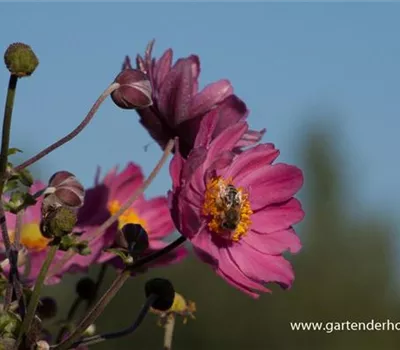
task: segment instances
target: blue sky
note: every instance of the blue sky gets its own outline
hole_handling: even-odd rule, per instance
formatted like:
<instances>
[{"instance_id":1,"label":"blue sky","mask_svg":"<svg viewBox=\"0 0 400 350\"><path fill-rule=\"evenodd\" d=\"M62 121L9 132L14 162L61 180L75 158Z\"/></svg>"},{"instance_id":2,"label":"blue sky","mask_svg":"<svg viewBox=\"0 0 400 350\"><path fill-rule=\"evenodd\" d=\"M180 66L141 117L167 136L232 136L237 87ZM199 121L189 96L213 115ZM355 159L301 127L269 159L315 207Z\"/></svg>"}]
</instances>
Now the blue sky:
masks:
<instances>
[{"instance_id":1,"label":"blue sky","mask_svg":"<svg viewBox=\"0 0 400 350\"><path fill-rule=\"evenodd\" d=\"M281 161L299 164L299 145L305 132L316 123L326 125L336 132L335 137L342 159L341 173L348 181L346 206L354 212L363 215L372 208L384 213L396 214L400 205L399 129L400 123L400 28L398 4L357 3L342 4L290 3L283 4L273 3L69 3L3 3L0 14L0 48L4 51L10 42L21 41L31 45L40 59L40 65L32 77L19 81L13 127L12 145L23 148L27 156L32 155L73 129L82 119L96 98L115 78L125 54L133 56L143 52L149 39L156 38L155 52L158 57L166 48L172 47L176 57L199 54L202 67L201 86L224 77L230 79L238 95L244 99L251 111L249 121L253 129L268 128L265 140L274 142L281 151ZM162 152L154 142L145 152L144 146L152 140L140 126L135 112L118 110L108 99L90 126L72 142L40 162L42 176L45 180L56 170L67 169L75 173L87 185L91 185L97 164L106 170L117 164L123 165L130 160L140 163L147 175ZM164 193L170 184L166 167L149 190L149 195ZM5 96L8 73L4 67L0 72L1 95Z\"/></svg>"}]
</instances>

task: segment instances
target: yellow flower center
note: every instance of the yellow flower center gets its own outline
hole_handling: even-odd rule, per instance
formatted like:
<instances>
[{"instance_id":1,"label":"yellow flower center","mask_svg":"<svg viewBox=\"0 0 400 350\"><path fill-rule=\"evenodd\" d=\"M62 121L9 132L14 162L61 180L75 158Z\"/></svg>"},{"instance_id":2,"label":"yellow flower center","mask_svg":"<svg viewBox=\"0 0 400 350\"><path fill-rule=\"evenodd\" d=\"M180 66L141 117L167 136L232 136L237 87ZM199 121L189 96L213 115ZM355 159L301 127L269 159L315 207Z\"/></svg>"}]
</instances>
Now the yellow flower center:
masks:
<instances>
[{"instance_id":1,"label":"yellow flower center","mask_svg":"<svg viewBox=\"0 0 400 350\"><path fill-rule=\"evenodd\" d=\"M209 229L218 234L222 237L237 242L242 236L246 234L251 223L250 217L252 212L248 198L248 194L241 188L236 188L232 183L231 179L226 180L221 177L213 178L207 183L203 208L203 215L207 216L211 219L208 224Z\"/></svg>"},{"instance_id":2,"label":"yellow flower center","mask_svg":"<svg viewBox=\"0 0 400 350\"><path fill-rule=\"evenodd\" d=\"M22 226L21 233L21 244L25 246L29 250L38 252L44 250L47 246L50 239L45 238L40 231L39 225L36 223L30 223ZM16 234L12 231L10 231L9 234L11 242L13 242Z\"/></svg>"},{"instance_id":3,"label":"yellow flower center","mask_svg":"<svg viewBox=\"0 0 400 350\"><path fill-rule=\"evenodd\" d=\"M148 229L147 228L147 222L138 216L132 208L128 208L120 217L119 215L118 224L120 230L123 226L130 223L135 224L139 224L144 228L147 233L149 233ZM115 201L111 201L108 205L108 208L111 214L112 215L113 215L120 209L121 205L118 200L113 200Z\"/></svg>"}]
</instances>

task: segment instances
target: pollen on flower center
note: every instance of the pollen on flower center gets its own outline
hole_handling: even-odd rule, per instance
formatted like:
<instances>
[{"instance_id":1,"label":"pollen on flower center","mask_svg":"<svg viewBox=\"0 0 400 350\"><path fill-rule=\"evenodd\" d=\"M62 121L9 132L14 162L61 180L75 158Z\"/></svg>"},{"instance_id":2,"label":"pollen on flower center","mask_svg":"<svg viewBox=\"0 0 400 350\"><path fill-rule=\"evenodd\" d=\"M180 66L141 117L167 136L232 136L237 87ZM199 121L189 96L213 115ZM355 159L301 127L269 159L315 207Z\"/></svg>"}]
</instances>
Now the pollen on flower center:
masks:
<instances>
[{"instance_id":1,"label":"pollen on flower center","mask_svg":"<svg viewBox=\"0 0 400 350\"><path fill-rule=\"evenodd\" d=\"M138 216L132 208L128 208L119 218L118 221L119 225L119 229L122 229L123 226L130 223L135 224L139 224L144 228L146 232L149 232L147 228L147 222ZM111 214L112 215L113 215L120 209L121 205L118 200L113 200L115 201L111 201L108 205L108 208Z\"/></svg>"},{"instance_id":2,"label":"pollen on flower center","mask_svg":"<svg viewBox=\"0 0 400 350\"><path fill-rule=\"evenodd\" d=\"M21 233L21 244L29 250L38 252L44 250L47 246L50 240L46 238L42 235L38 223L30 223L22 226ZM12 230L9 234L11 242L15 241L14 240L15 234Z\"/></svg>"},{"instance_id":3,"label":"pollen on flower center","mask_svg":"<svg viewBox=\"0 0 400 350\"><path fill-rule=\"evenodd\" d=\"M211 219L208 224L209 229L223 237L233 241L239 241L242 236L246 234L251 223L250 217L252 213L247 193L241 188L234 187L230 179L226 180L221 177L217 177L211 179L207 184L204 198L203 211L203 215L207 216Z\"/></svg>"}]
</instances>

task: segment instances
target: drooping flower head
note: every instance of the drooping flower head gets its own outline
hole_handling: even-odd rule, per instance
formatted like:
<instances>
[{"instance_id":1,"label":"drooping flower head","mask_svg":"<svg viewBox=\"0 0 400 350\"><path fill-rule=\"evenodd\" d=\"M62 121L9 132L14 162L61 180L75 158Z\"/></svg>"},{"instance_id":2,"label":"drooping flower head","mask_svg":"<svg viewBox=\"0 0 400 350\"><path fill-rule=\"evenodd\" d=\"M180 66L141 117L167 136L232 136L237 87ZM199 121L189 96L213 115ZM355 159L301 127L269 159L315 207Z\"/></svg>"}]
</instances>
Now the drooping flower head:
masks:
<instances>
[{"instance_id":1,"label":"drooping flower head","mask_svg":"<svg viewBox=\"0 0 400 350\"><path fill-rule=\"evenodd\" d=\"M303 179L301 170L293 166L281 163L273 164L280 152L271 144L261 144L246 150L238 154L232 151L248 129L247 123L243 121L229 127L214 139L210 136L215 128L215 121L209 117L203 120L194 148L186 160L177 151L169 167L174 186L170 194L171 212L178 230L192 242L195 252L205 262L211 265L217 274L236 287L256 298L259 292L268 292L265 283L275 282L284 287L289 287L295 277L290 264L282 255L285 250L294 253L300 251L301 245L292 226L302 220L304 214L299 201L293 197L302 185Z\"/></svg>"},{"instance_id":2,"label":"drooping flower head","mask_svg":"<svg viewBox=\"0 0 400 350\"><path fill-rule=\"evenodd\" d=\"M119 218L117 222L98 238L92 241L90 246L101 246L102 250L95 249L100 253L95 257L82 257L88 259L92 259L90 263L102 263L107 261L118 267L123 267L122 260L114 255L101 251L112 246L119 238L119 232L126 224L140 224L148 234L149 246L145 254L161 249L168 244L163 240L174 232L175 228L169 212L167 198L162 196L146 199L142 194ZM140 167L133 163L129 163L121 173L117 168L112 169L100 183L97 175L94 187L86 191L85 204L78 213L78 226L86 232L82 235L82 239L91 235L104 221L117 212L133 193L143 185L144 177ZM183 248L175 251L154 262L157 265L164 265L179 261L187 254Z\"/></svg>"},{"instance_id":3,"label":"drooping flower head","mask_svg":"<svg viewBox=\"0 0 400 350\"><path fill-rule=\"evenodd\" d=\"M216 137L223 129L247 117L248 111L246 105L237 96L233 95L233 88L230 82L225 79L207 85L203 90L199 91L200 59L195 55L178 59L173 65L173 50L168 48L158 60L152 57L152 52L154 41L151 41L146 50L144 57L137 55L137 68L147 74L152 86L152 96L153 104L147 108L141 109L137 111L140 116L140 121L157 143L164 148L168 141L178 136L180 140L179 144L181 156L186 157L192 148L202 119L208 112L213 112L213 118L219 120L212 136ZM250 131L243 135L243 145L252 144L260 140L265 131ZM127 56L123 65L123 69L133 69Z\"/></svg>"}]
</instances>

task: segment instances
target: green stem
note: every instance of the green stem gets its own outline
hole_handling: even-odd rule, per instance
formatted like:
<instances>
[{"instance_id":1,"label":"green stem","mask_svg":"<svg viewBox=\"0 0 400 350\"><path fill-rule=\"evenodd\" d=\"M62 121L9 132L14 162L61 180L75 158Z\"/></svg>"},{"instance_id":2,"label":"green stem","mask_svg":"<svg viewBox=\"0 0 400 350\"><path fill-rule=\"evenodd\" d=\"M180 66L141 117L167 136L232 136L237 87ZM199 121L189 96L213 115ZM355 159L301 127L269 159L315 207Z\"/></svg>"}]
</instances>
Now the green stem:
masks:
<instances>
[{"instance_id":1,"label":"green stem","mask_svg":"<svg viewBox=\"0 0 400 350\"><path fill-rule=\"evenodd\" d=\"M40 298L41 292L47 273L52 262L59 247L59 244L55 244L50 247L35 284L32 295L29 302L26 316L23 321L19 335L16 344L15 349L17 349L22 340L23 335L28 331L34 318L37 306Z\"/></svg>"},{"instance_id":2,"label":"green stem","mask_svg":"<svg viewBox=\"0 0 400 350\"><path fill-rule=\"evenodd\" d=\"M12 116L18 77L12 74L10 76L6 100L4 114L2 134L1 148L0 155L0 200L2 200L2 196L5 182L6 178L6 173L8 160L8 156L10 136ZM7 230L4 230L2 224L2 234L3 240L7 254L8 255L11 248L11 244L9 236ZM4 220L5 225L5 215L3 219L3 214L2 212L1 222Z\"/></svg>"}]
</instances>

